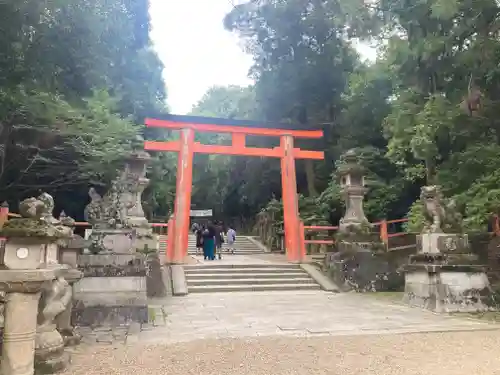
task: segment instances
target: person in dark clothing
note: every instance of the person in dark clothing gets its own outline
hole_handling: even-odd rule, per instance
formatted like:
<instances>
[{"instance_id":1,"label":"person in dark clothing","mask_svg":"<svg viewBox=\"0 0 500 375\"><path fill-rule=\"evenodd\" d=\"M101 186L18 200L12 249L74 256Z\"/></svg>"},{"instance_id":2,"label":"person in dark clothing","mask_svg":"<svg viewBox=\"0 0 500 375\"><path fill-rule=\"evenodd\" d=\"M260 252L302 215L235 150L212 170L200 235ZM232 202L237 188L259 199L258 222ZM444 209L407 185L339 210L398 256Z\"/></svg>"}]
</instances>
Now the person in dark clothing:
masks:
<instances>
[{"instance_id":1,"label":"person in dark clothing","mask_svg":"<svg viewBox=\"0 0 500 375\"><path fill-rule=\"evenodd\" d=\"M213 260L215 260L215 243L216 231L214 226L210 223L209 224L206 229L204 229L202 234L203 240L203 245L204 259Z\"/></svg>"},{"instance_id":2,"label":"person in dark clothing","mask_svg":"<svg viewBox=\"0 0 500 375\"><path fill-rule=\"evenodd\" d=\"M196 250L197 256L199 253L201 249L202 251L203 245L203 235L202 237L203 230L206 228L203 226L197 229L195 233L196 237Z\"/></svg>"},{"instance_id":3,"label":"person in dark clothing","mask_svg":"<svg viewBox=\"0 0 500 375\"><path fill-rule=\"evenodd\" d=\"M222 244L224 243L223 230L221 223L220 222L215 226L216 236L215 234L216 253L218 254L218 258L221 259L221 254Z\"/></svg>"}]
</instances>

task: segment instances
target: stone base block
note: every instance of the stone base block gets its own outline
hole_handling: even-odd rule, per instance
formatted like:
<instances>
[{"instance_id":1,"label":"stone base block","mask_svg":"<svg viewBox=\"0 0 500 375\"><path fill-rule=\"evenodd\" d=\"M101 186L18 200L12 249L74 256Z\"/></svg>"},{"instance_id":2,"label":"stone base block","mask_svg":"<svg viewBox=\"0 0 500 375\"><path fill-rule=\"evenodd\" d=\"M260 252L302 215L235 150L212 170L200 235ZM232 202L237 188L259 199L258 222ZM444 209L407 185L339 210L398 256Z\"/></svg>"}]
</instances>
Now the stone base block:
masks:
<instances>
[{"instance_id":1,"label":"stone base block","mask_svg":"<svg viewBox=\"0 0 500 375\"><path fill-rule=\"evenodd\" d=\"M414 264L407 267L405 275L405 288L404 301L410 305L430 310L436 312L477 312L491 310L484 301L491 295L491 289L487 276L482 267L474 266L426 265L416 265Z\"/></svg>"},{"instance_id":2,"label":"stone base block","mask_svg":"<svg viewBox=\"0 0 500 375\"><path fill-rule=\"evenodd\" d=\"M122 277L87 277L82 279L74 284L74 289L73 289L76 299L79 294L94 293L142 293L140 292L146 293L146 276L126 276Z\"/></svg>"},{"instance_id":3,"label":"stone base block","mask_svg":"<svg viewBox=\"0 0 500 375\"><path fill-rule=\"evenodd\" d=\"M381 255L371 250L352 245L350 250L336 253L332 253L327 256L325 262L327 271L334 282L342 291L370 292L402 290L404 281L402 274Z\"/></svg>"},{"instance_id":4,"label":"stone base block","mask_svg":"<svg viewBox=\"0 0 500 375\"><path fill-rule=\"evenodd\" d=\"M172 280L172 294L175 296L184 296L188 294L187 280L186 279L184 269L182 265L170 265L170 273Z\"/></svg>"},{"instance_id":5,"label":"stone base block","mask_svg":"<svg viewBox=\"0 0 500 375\"><path fill-rule=\"evenodd\" d=\"M91 277L85 278L74 284L74 301L72 315L72 325L83 326L118 325L131 321L143 323L147 321L147 303L146 276L125 276L123 277Z\"/></svg>"},{"instance_id":6,"label":"stone base block","mask_svg":"<svg viewBox=\"0 0 500 375\"><path fill-rule=\"evenodd\" d=\"M78 308L75 304L72 311L72 322L75 326L84 327L115 326L119 326L131 323L132 322L144 324L148 323L148 309L147 305L111 306L99 305L89 306L79 305Z\"/></svg>"}]
</instances>

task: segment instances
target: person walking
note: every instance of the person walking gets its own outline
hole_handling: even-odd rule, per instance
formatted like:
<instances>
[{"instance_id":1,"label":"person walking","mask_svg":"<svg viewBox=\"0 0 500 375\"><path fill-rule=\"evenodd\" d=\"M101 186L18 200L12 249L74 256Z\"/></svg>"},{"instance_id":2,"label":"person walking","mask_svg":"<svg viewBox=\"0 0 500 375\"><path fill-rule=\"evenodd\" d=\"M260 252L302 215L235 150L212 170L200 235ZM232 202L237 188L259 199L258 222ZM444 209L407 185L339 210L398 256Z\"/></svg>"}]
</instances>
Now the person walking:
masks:
<instances>
[{"instance_id":1,"label":"person walking","mask_svg":"<svg viewBox=\"0 0 500 375\"><path fill-rule=\"evenodd\" d=\"M222 245L224 242L223 229L221 224L220 222L215 226L216 234L215 238L216 246L216 252L220 261L221 257Z\"/></svg>"},{"instance_id":2,"label":"person walking","mask_svg":"<svg viewBox=\"0 0 500 375\"><path fill-rule=\"evenodd\" d=\"M203 232L202 234L203 240L203 246L204 260L215 260L215 249L216 245L215 243L216 231L214 226L210 223L209 224Z\"/></svg>"},{"instance_id":3,"label":"person walking","mask_svg":"<svg viewBox=\"0 0 500 375\"><path fill-rule=\"evenodd\" d=\"M202 227L198 227L195 232L196 238L196 253L198 256L203 247L203 234L202 236L203 231L205 228L203 225Z\"/></svg>"},{"instance_id":4,"label":"person walking","mask_svg":"<svg viewBox=\"0 0 500 375\"><path fill-rule=\"evenodd\" d=\"M235 252L235 246L234 244L236 240L236 231L231 227L233 226L228 226L228 230L226 234L227 245L228 251L230 251L233 255Z\"/></svg>"},{"instance_id":5,"label":"person walking","mask_svg":"<svg viewBox=\"0 0 500 375\"><path fill-rule=\"evenodd\" d=\"M199 230L201 229L198 223L194 222L193 223L191 229L193 233L195 233Z\"/></svg>"}]
</instances>

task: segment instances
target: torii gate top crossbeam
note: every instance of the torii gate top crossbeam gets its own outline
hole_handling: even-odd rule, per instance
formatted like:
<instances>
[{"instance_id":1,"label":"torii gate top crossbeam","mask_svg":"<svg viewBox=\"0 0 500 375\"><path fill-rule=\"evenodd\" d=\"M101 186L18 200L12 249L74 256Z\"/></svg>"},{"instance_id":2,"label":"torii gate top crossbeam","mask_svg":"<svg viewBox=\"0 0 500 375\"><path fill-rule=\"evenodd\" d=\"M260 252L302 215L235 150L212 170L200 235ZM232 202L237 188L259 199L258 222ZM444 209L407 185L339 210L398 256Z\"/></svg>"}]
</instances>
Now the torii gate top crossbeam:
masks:
<instances>
[{"instance_id":1,"label":"torii gate top crossbeam","mask_svg":"<svg viewBox=\"0 0 500 375\"><path fill-rule=\"evenodd\" d=\"M323 136L322 130L301 130L277 128L251 127L245 125L252 122L242 121L243 126L228 125L222 124L198 123L185 120L206 119L186 116L170 116L175 119L164 120L147 118L144 123L149 127L156 127L173 130L191 129L191 131L205 132L228 133L232 135L232 143L230 146L222 145L209 145L198 142L193 142L191 151L195 153L235 155L241 155L261 157L271 157L280 158L284 157L284 147L269 148L247 147L245 143L245 136L250 135L279 137L286 136L290 136L294 138L302 138L317 139ZM161 151L180 152L181 146L181 141L145 141L145 150L152 151ZM307 159L324 160L324 153L319 151L300 150L300 148L293 148L293 157L297 159ZM219 122L222 119L212 119ZM181 122L176 118L182 118Z\"/></svg>"},{"instance_id":2,"label":"torii gate top crossbeam","mask_svg":"<svg viewBox=\"0 0 500 375\"><path fill-rule=\"evenodd\" d=\"M146 118L145 123L148 127L156 127L174 130L189 128L201 132L210 132L223 133L268 136L276 136L289 135L295 138L300 138L319 139L323 137L323 130L298 130L278 128L256 127L239 126L207 124L207 123L182 122L175 120L165 120Z\"/></svg>"}]
</instances>

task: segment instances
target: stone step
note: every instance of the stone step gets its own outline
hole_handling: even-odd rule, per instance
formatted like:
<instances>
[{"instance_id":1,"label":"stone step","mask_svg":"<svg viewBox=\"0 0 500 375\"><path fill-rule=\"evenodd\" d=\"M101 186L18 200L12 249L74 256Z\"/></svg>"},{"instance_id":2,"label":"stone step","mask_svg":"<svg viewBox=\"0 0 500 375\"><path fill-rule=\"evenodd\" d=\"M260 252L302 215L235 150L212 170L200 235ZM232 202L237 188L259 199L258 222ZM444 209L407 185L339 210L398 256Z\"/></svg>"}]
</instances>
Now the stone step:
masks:
<instances>
[{"instance_id":1,"label":"stone step","mask_svg":"<svg viewBox=\"0 0 500 375\"><path fill-rule=\"evenodd\" d=\"M265 252L265 250L257 247L235 247L233 248L237 251L254 252ZM188 252L196 251L198 249L195 247L188 247ZM225 253L227 249L227 247L223 246L222 249ZM202 248L199 249L202 250Z\"/></svg>"},{"instance_id":2,"label":"stone step","mask_svg":"<svg viewBox=\"0 0 500 375\"><path fill-rule=\"evenodd\" d=\"M242 252L253 252L251 253L258 252L265 252L265 251L259 248L246 248L234 247L235 251ZM188 248L188 252L196 252L197 248L193 247L195 248ZM224 253L228 253L227 248L223 246L222 251ZM201 248L200 251L202 250Z\"/></svg>"},{"instance_id":3,"label":"stone step","mask_svg":"<svg viewBox=\"0 0 500 375\"><path fill-rule=\"evenodd\" d=\"M314 280L307 276L305 277L298 277L277 279L273 278L269 279L261 278L248 278L228 279L224 278L218 279L192 278L188 278L187 281L188 288L195 286L213 285L220 286L252 285L264 285L277 284L281 285L290 284L315 284Z\"/></svg>"},{"instance_id":4,"label":"stone step","mask_svg":"<svg viewBox=\"0 0 500 375\"><path fill-rule=\"evenodd\" d=\"M212 262L215 264L193 264L185 265L184 268L186 271L199 270L203 271L208 270L218 270L214 272L219 272L219 270L225 270L237 272L240 272L240 270L246 270L250 269L255 270L260 270L268 272L280 272L284 271L295 270L302 271L302 268L301 268L295 264L244 264L229 264L219 263L218 264L216 260ZM236 259L237 255L234 256Z\"/></svg>"},{"instance_id":5,"label":"stone step","mask_svg":"<svg viewBox=\"0 0 500 375\"><path fill-rule=\"evenodd\" d=\"M218 263L193 264L185 265L184 268L187 269L209 269L218 268L216 269L227 268L239 269L248 268L257 268L262 269L267 268L276 269L274 268L285 269L296 269L301 270L302 268L297 264L282 262L278 263L242 263L216 264ZM237 256L234 257L237 258Z\"/></svg>"},{"instance_id":6,"label":"stone step","mask_svg":"<svg viewBox=\"0 0 500 375\"><path fill-rule=\"evenodd\" d=\"M187 279L191 280L204 279L204 280L211 279L239 279L243 278L262 279L274 279L278 280L297 277L304 277L305 273L300 271L295 272L271 273L206 273L197 273L199 272L187 274L186 273Z\"/></svg>"},{"instance_id":7,"label":"stone step","mask_svg":"<svg viewBox=\"0 0 500 375\"><path fill-rule=\"evenodd\" d=\"M236 246L233 248L237 251L251 251L260 252L265 251L260 248L253 246L255 247L244 247ZM197 248L194 246L192 247L188 247L188 251L196 251ZM223 250L227 250L227 247L225 246L222 247Z\"/></svg>"},{"instance_id":8,"label":"stone step","mask_svg":"<svg viewBox=\"0 0 500 375\"><path fill-rule=\"evenodd\" d=\"M201 276L213 274L217 274L221 275L238 273L236 274L265 274L269 273L269 270L263 269L252 269L241 269L236 271L236 272L229 269L215 269L203 271L204 270L185 270L186 277L197 275L197 276ZM288 269L277 269L272 271L276 274L283 274L287 273Z\"/></svg>"},{"instance_id":9,"label":"stone step","mask_svg":"<svg viewBox=\"0 0 500 375\"><path fill-rule=\"evenodd\" d=\"M310 284L260 284L238 285L214 285L192 286L188 286L189 293L203 293L226 292L238 292L261 291L275 291L298 290L319 290L320 286L314 282Z\"/></svg>"},{"instance_id":10,"label":"stone step","mask_svg":"<svg viewBox=\"0 0 500 375\"><path fill-rule=\"evenodd\" d=\"M235 254L223 252L221 255L223 260L231 259L231 257L239 255L249 256L266 254L265 252L247 251L235 251ZM197 256L201 256L204 254L201 252L197 253L196 251L188 251L188 255ZM218 260L218 254L216 254L216 260Z\"/></svg>"},{"instance_id":11,"label":"stone step","mask_svg":"<svg viewBox=\"0 0 500 375\"><path fill-rule=\"evenodd\" d=\"M252 244L244 245L239 244L235 244L234 246L236 249L240 249L255 250L261 251L261 249L259 247ZM190 245L188 245L188 250L194 250L196 249L196 245L194 244ZM228 245L227 244L223 244L222 248L227 248Z\"/></svg>"},{"instance_id":12,"label":"stone step","mask_svg":"<svg viewBox=\"0 0 500 375\"><path fill-rule=\"evenodd\" d=\"M265 252L249 251L239 251L237 250L233 253L222 252L221 255L222 259L228 260L235 256L244 256L261 255L265 254ZM188 251L189 256L190 255L196 256L202 256L203 254L204 253L200 251L198 254L196 251ZM216 255L218 261L218 253L214 254Z\"/></svg>"}]
</instances>

